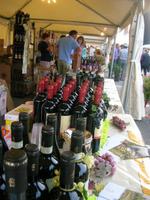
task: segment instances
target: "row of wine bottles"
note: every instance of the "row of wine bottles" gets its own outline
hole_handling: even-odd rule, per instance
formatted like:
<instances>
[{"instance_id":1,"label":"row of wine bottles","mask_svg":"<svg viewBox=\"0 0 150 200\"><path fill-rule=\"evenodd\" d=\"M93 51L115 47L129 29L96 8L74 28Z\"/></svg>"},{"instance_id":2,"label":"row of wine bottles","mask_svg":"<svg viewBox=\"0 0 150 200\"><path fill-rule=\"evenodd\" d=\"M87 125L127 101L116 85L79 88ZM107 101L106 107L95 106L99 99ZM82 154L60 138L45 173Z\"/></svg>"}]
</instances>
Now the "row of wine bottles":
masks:
<instances>
[{"instance_id":1,"label":"row of wine bottles","mask_svg":"<svg viewBox=\"0 0 150 200\"><path fill-rule=\"evenodd\" d=\"M24 51L21 47L16 47L14 51L14 59L17 60L22 60L23 59L23 55Z\"/></svg>"},{"instance_id":2,"label":"row of wine bottles","mask_svg":"<svg viewBox=\"0 0 150 200\"><path fill-rule=\"evenodd\" d=\"M12 123L11 128L12 136L11 134L12 145L9 151L3 138L1 136L0 145L0 195L3 200L36 200L34 199L43 200L57 200L61 199L72 200L82 200L83 198L81 193L74 186L74 182L77 183L81 182L88 186L88 176L89 170L87 166L82 159L82 150L84 139L84 132L80 130L85 130L85 124L84 119L80 118L77 119L77 128L72 132L70 151L63 152L60 157L59 152L56 155L57 144L56 140L57 120L57 116L53 114L49 115L47 121L47 125L43 126L42 129L41 149L40 150L36 144L31 144L28 133L28 119L29 117L27 113L21 112L19 115L19 121ZM59 170L60 172L60 181L57 181L58 176L57 176ZM53 187L57 184L54 182L57 182L58 187ZM4 169L2 164L2 163L4 164Z\"/></svg>"},{"instance_id":3,"label":"row of wine bottles","mask_svg":"<svg viewBox=\"0 0 150 200\"><path fill-rule=\"evenodd\" d=\"M101 98L103 91L103 78L99 74L100 68L97 75L93 69L93 74L90 74L91 78L87 75L81 72L77 75L75 80L71 77L66 77L66 85L62 89L61 84L62 80L60 76L56 80L52 85L48 85L49 83L49 78L47 77L42 81L39 82L39 91L38 95L34 99L34 123L41 123L46 124L47 118L49 114L53 113L57 113L58 122L57 127L57 132L59 136L63 135L64 131L70 128L76 128L76 122L78 118L84 118L86 121L86 128L93 136L93 140L92 144L93 152L98 151L99 149L100 138L101 134L102 122L106 119L107 115L107 109L109 105L107 100ZM59 147L61 149L63 149L63 141L62 137L58 137L60 141L58 141ZM96 86L95 92L92 87L94 80L96 80L97 88Z\"/></svg>"}]
</instances>

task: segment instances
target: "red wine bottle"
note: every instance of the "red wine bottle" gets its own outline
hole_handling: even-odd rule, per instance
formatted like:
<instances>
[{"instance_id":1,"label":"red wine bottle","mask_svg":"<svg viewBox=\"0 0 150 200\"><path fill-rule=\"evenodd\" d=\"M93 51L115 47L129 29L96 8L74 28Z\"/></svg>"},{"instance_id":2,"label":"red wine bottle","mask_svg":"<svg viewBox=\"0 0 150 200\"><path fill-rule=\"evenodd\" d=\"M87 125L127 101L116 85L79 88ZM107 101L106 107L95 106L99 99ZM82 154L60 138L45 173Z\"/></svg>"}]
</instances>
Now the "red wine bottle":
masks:
<instances>
[{"instance_id":1,"label":"red wine bottle","mask_svg":"<svg viewBox=\"0 0 150 200\"><path fill-rule=\"evenodd\" d=\"M60 77L58 77L56 81L56 82L58 85L57 90L57 94L59 98L59 99L61 102L63 91L61 86L62 82L62 78Z\"/></svg>"},{"instance_id":2,"label":"red wine bottle","mask_svg":"<svg viewBox=\"0 0 150 200\"><path fill-rule=\"evenodd\" d=\"M56 113L56 109L55 105L53 101L53 93L54 87L52 86L48 86L47 91L47 99L45 103L43 104L41 109L42 113L42 121L45 126L47 120L47 116L51 113Z\"/></svg>"},{"instance_id":3,"label":"red wine bottle","mask_svg":"<svg viewBox=\"0 0 150 200\"><path fill-rule=\"evenodd\" d=\"M83 81L88 80L89 72L89 65L87 65L86 68L85 73L83 77Z\"/></svg>"},{"instance_id":4,"label":"red wine bottle","mask_svg":"<svg viewBox=\"0 0 150 200\"><path fill-rule=\"evenodd\" d=\"M29 114L25 112L20 112L19 115L19 121L22 122L23 126L23 147L25 147L25 145L30 143L29 134Z\"/></svg>"},{"instance_id":5,"label":"red wine bottle","mask_svg":"<svg viewBox=\"0 0 150 200\"><path fill-rule=\"evenodd\" d=\"M73 181L74 183L75 165L75 158L74 153L70 151L66 151L61 155L60 168L60 186L58 187L53 188L49 194L49 199L52 200L83 200L83 197L80 191L74 188Z\"/></svg>"},{"instance_id":6,"label":"red wine bottle","mask_svg":"<svg viewBox=\"0 0 150 200\"><path fill-rule=\"evenodd\" d=\"M39 81L39 91L38 95L34 98L33 102L34 108L34 122L37 123L41 123L41 108L43 104L46 100L44 94L44 81Z\"/></svg>"},{"instance_id":7,"label":"red wine bottle","mask_svg":"<svg viewBox=\"0 0 150 200\"><path fill-rule=\"evenodd\" d=\"M61 136L64 132L64 131L70 127L71 113L71 108L68 101L69 92L69 88L65 87L63 89L63 99L62 103L58 106L58 131L60 134ZM58 146L61 148L63 147Z\"/></svg>"},{"instance_id":8,"label":"red wine bottle","mask_svg":"<svg viewBox=\"0 0 150 200\"><path fill-rule=\"evenodd\" d=\"M0 141L0 198L2 199L6 199L6 196L5 191L6 187L5 182L3 176L4 176L3 165L3 144L1 140Z\"/></svg>"},{"instance_id":9,"label":"red wine bottle","mask_svg":"<svg viewBox=\"0 0 150 200\"><path fill-rule=\"evenodd\" d=\"M55 106L57 107L57 105L58 105L60 101L58 95L57 97L57 93L58 83L54 82L53 85L54 88L53 93L53 101Z\"/></svg>"},{"instance_id":10,"label":"red wine bottle","mask_svg":"<svg viewBox=\"0 0 150 200\"><path fill-rule=\"evenodd\" d=\"M49 84L49 78L45 77L44 80L44 93L45 99L47 96L47 88Z\"/></svg>"},{"instance_id":11,"label":"red wine bottle","mask_svg":"<svg viewBox=\"0 0 150 200\"><path fill-rule=\"evenodd\" d=\"M86 125L86 120L83 118L77 118L76 123L75 129L83 132L84 137L83 140L82 152L86 154L87 153L85 145L85 139Z\"/></svg>"},{"instance_id":12,"label":"red wine bottle","mask_svg":"<svg viewBox=\"0 0 150 200\"><path fill-rule=\"evenodd\" d=\"M3 154L4 156L5 152L9 150L8 147L8 146L2 134L2 126L1 128L2 124L1 113L0 114L0 140L2 141L3 147Z\"/></svg>"},{"instance_id":13,"label":"red wine bottle","mask_svg":"<svg viewBox=\"0 0 150 200\"><path fill-rule=\"evenodd\" d=\"M35 144L28 144L25 146L25 150L27 154L28 158L27 170L28 174L28 186L26 194L27 194L27 199L34 200L38 199L39 200L46 200L48 197L48 189L46 185L41 181L40 181L38 176L39 170L39 150L37 145Z\"/></svg>"},{"instance_id":14,"label":"red wine bottle","mask_svg":"<svg viewBox=\"0 0 150 200\"><path fill-rule=\"evenodd\" d=\"M103 115L103 111L100 107L101 93L98 91L96 91L95 94L94 103L91 107L91 109L90 113L88 117L87 124L87 129L93 136L93 140L91 145L92 147L92 152L94 153L99 151L100 147L100 142L102 131Z\"/></svg>"},{"instance_id":15,"label":"red wine bottle","mask_svg":"<svg viewBox=\"0 0 150 200\"><path fill-rule=\"evenodd\" d=\"M73 96L71 94L72 89L72 85L71 84L67 84L66 87L69 88L69 95L68 104L69 102L71 109L73 105L75 100Z\"/></svg>"},{"instance_id":16,"label":"red wine bottle","mask_svg":"<svg viewBox=\"0 0 150 200\"><path fill-rule=\"evenodd\" d=\"M88 184L87 184L88 180L88 176L89 172L87 165L83 162L82 157L82 148L84 137L83 132L78 130L74 130L76 131L73 131L71 139L71 150L75 155L75 161L76 159L75 168L75 177L74 181L77 183L81 182L87 185L87 187L88 189Z\"/></svg>"},{"instance_id":17,"label":"red wine bottle","mask_svg":"<svg viewBox=\"0 0 150 200\"><path fill-rule=\"evenodd\" d=\"M47 124L48 126L52 126L54 129L54 135L53 140L54 138L53 147L53 154L59 162L60 160L60 154L58 145L57 141L59 136L59 133L57 131L57 114L49 114L47 118Z\"/></svg>"},{"instance_id":18,"label":"red wine bottle","mask_svg":"<svg viewBox=\"0 0 150 200\"><path fill-rule=\"evenodd\" d=\"M85 97L86 91L82 89L80 89L78 101L78 104L74 107L72 116L71 117L71 128L75 128L75 125L77 118L84 118L86 119L88 115L88 112L86 108L84 103L85 101Z\"/></svg>"},{"instance_id":19,"label":"red wine bottle","mask_svg":"<svg viewBox=\"0 0 150 200\"><path fill-rule=\"evenodd\" d=\"M4 164L6 179L6 189L7 195L6 193L7 198L5 199L10 200L27 200L26 196L27 184L27 157L26 153L22 150L10 149L12 150L7 151L4 156Z\"/></svg>"},{"instance_id":20,"label":"red wine bottle","mask_svg":"<svg viewBox=\"0 0 150 200\"><path fill-rule=\"evenodd\" d=\"M102 76L102 72L101 65L99 65L98 72L95 78L95 86L97 87L99 82L103 82L104 85L104 77Z\"/></svg>"},{"instance_id":21,"label":"red wine bottle","mask_svg":"<svg viewBox=\"0 0 150 200\"><path fill-rule=\"evenodd\" d=\"M41 151L39 165L39 176L40 180L47 184L49 191L54 187L54 180L56 175L54 171L59 169L59 165L57 160L56 159L53 155L52 152L53 152L54 134L54 128L51 126L43 126L42 129L42 136L41 147Z\"/></svg>"},{"instance_id":22,"label":"red wine bottle","mask_svg":"<svg viewBox=\"0 0 150 200\"><path fill-rule=\"evenodd\" d=\"M23 149L23 124L19 121L14 121L13 123L12 121L11 128L11 148L14 149Z\"/></svg>"}]
</instances>

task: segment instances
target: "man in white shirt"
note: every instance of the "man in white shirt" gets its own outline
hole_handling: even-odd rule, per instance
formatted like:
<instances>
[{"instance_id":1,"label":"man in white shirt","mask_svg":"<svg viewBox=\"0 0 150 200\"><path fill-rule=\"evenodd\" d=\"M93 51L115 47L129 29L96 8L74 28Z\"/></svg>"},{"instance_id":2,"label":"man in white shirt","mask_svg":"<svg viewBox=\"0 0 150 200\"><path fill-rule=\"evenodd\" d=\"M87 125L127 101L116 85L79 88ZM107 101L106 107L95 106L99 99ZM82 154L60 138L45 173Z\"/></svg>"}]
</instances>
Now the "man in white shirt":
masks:
<instances>
[{"instance_id":1,"label":"man in white shirt","mask_svg":"<svg viewBox=\"0 0 150 200\"><path fill-rule=\"evenodd\" d=\"M119 60L118 65L122 67L122 72L123 70L122 75L121 81L124 81L125 77L127 64L128 56L128 46L125 42L125 44L123 44L123 48L119 51Z\"/></svg>"}]
</instances>

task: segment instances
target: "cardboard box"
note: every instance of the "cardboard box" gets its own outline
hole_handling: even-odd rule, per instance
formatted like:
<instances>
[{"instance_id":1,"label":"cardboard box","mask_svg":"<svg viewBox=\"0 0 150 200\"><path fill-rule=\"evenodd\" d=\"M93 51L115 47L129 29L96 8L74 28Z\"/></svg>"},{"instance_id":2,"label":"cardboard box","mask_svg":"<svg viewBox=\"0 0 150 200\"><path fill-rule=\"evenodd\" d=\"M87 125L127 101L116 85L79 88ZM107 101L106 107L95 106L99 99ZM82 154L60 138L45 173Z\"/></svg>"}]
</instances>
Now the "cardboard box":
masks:
<instances>
[{"instance_id":1,"label":"cardboard box","mask_svg":"<svg viewBox=\"0 0 150 200\"><path fill-rule=\"evenodd\" d=\"M7 113L6 113L4 118L6 121L6 130L11 130L11 123L14 121L19 121L19 113L22 112L27 112L29 115L29 130L32 126L33 120L33 105L29 105L21 104L21 105Z\"/></svg>"}]
</instances>

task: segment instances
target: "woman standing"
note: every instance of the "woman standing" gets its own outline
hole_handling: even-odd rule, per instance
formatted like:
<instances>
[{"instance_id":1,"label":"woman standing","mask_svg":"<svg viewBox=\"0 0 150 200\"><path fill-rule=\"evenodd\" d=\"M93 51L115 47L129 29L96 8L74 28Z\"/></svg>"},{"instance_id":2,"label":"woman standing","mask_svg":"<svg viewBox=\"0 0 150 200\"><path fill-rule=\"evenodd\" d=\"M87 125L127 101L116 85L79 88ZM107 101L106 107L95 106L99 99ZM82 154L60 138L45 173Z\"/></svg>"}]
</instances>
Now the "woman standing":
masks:
<instances>
[{"instance_id":1,"label":"woman standing","mask_svg":"<svg viewBox=\"0 0 150 200\"><path fill-rule=\"evenodd\" d=\"M52 46L49 42L50 38L50 34L48 33L43 33L41 39L42 37L42 39L39 44L38 47L38 48L41 53L40 66L49 68L50 66L50 62L52 58L52 54L53 50ZM41 69L41 77L44 78L47 74L47 72L43 70L43 72Z\"/></svg>"}]
</instances>

